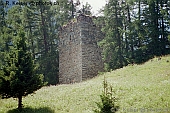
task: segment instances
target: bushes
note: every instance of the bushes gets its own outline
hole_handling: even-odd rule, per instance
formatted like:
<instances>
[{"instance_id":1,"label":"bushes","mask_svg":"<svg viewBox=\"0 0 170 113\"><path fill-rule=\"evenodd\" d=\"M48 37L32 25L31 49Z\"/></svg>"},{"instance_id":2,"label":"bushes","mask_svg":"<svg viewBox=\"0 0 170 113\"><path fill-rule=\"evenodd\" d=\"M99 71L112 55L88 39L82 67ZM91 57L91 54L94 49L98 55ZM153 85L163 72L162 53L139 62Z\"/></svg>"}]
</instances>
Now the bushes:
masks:
<instances>
[{"instance_id":1,"label":"bushes","mask_svg":"<svg viewBox=\"0 0 170 113\"><path fill-rule=\"evenodd\" d=\"M101 95L100 96L101 102L96 102L98 109L95 109L94 112L97 113L114 113L118 111L119 107L120 106L116 106L116 101L117 101L116 97L113 96L113 89L111 85L110 87L105 79L104 78L103 87L104 89Z\"/></svg>"}]
</instances>

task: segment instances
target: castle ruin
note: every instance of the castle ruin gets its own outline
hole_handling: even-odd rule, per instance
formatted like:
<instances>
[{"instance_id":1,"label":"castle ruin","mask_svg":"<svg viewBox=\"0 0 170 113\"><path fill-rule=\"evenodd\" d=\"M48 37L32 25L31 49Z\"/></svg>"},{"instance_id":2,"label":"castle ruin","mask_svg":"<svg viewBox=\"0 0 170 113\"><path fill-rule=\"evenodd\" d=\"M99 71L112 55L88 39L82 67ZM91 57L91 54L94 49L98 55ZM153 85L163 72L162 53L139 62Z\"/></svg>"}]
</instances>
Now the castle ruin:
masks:
<instances>
[{"instance_id":1,"label":"castle ruin","mask_svg":"<svg viewBox=\"0 0 170 113\"><path fill-rule=\"evenodd\" d=\"M92 17L81 14L77 17L75 21L70 22L66 25L61 28L60 27L59 40L59 83L63 84L67 84L71 83L80 82L84 80L86 80L95 76L99 73L97 72L103 71L103 64L101 54L101 49L98 47L97 42L103 38L103 36L99 28L97 28L93 22Z\"/></svg>"}]
</instances>

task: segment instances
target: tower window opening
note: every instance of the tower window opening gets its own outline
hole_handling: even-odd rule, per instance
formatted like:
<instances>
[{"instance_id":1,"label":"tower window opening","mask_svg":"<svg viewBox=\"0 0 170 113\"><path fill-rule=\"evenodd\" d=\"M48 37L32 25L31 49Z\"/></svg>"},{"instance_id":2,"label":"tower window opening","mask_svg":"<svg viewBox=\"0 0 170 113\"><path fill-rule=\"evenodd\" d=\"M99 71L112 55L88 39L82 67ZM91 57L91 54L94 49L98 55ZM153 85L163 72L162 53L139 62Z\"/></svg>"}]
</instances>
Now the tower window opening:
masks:
<instances>
[{"instance_id":1,"label":"tower window opening","mask_svg":"<svg viewBox=\"0 0 170 113\"><path fill-rule=\"evenodd\" d=\"M71 40L71 34L70 36L70 42Z\"/></svg>"}]
</instances>

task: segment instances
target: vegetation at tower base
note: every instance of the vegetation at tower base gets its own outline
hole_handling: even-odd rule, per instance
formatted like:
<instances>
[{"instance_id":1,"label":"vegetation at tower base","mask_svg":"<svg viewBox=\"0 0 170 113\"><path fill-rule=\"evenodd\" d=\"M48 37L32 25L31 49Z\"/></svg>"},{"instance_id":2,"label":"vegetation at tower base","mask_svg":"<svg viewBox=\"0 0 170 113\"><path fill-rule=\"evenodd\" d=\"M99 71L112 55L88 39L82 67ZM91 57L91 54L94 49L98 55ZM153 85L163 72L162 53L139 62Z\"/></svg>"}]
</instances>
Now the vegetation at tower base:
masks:
<instances>
[{"instance_id":1,"label":"vegetation at tower base","mask_svg":"<svg viewBox=\"0 0 170 113\"><path fill-rule=\"evenodd\" d=\"M41 88L43 85L43 75L39 74L36 74L36 67L33 61L32 55L31 54L28 50L26 42L26 40L24 32L20 31L18 34L16 42L13 42L13 45L8 53L5 54L6 58L5 59L5 63L0 71L0 94L2 97L3 98L8 98L12 97L14 98L18 98L18 108L22 108L22 97L26 96L29 94L33 93L37 90Z\"/></svg>"}]
</instances>

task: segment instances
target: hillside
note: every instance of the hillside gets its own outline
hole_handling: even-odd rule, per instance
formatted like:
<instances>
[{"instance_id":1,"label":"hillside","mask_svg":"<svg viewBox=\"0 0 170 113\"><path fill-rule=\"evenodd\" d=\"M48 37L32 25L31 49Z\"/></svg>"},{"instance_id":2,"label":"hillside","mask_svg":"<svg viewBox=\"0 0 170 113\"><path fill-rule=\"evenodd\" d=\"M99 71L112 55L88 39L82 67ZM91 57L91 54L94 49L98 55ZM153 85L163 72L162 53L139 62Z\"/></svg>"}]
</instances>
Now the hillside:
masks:
<instances>
[{"instance_id":1,"label":"hillside","mask_svg":"<svg viewBox=\"0 0 170 113\"><path fill-rule=\"evenodd\" d=\"M96 106L95 102L101 101L99 96L103 89L102 84L104 76L105 75L108 82L110 84L114 87L115 95L119 100L118 101L120 108L119 113L130 113L135 112L139 113L144 112L151 113L155 112L164 113L170 113L170 56L166 56L161 58L159 61L157 57L141 65L130 65L121 69L118 69L114 71L106 73L103 75L98 76L90 80L79 83L67 85L60 85L56 86L44 87L37 91L36 94L30 95L23 99L24 109L21 113L92 113ZM17 107L17 100L12 98L0 100L0 113L18 113L16 109Z\"/></svg>"}]
</instances>

